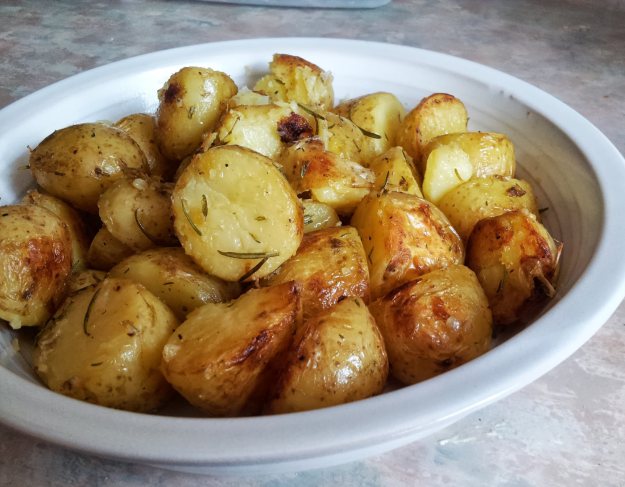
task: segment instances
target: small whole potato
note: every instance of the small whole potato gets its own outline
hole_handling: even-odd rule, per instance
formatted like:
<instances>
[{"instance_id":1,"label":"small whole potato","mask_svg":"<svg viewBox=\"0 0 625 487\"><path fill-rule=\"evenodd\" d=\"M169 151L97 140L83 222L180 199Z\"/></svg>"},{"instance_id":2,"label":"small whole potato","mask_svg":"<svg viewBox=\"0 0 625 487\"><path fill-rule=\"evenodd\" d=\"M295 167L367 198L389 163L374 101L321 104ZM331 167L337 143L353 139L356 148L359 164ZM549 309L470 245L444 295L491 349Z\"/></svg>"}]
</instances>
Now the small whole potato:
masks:
<instances>
[{"instance_id":1,"label":"small whole potato","mask_svg":"<svg viewBox=\"0 0 625 487\"><path fill-rule=\"evenodd\" d=\"M125 176L129 169L148 171L147 159L139 146L124 130L101 123L84 123L63 128L54 132L43 140L30 154L30 167L36 181L46 192L67 202L76 208L95 214L98 212L97 203L102 192L118 179Z\"/></svg>"},{"instance_id":2,"label":"small whole potato","mask_svg":"<svg viewBox=\"0 0 625 487\"><path fill-rule=\"evenodd\" d=\"M106 271L110 270L113 266L134 253L132 249L118 240L103 226L95 235L89 247L87 258L89 267L97 270Z\"/></svg>"},{"instance_id":3,"label":"small whole potato","mask_svg":"<svg viewBox=\"0 0 625 487\"><path fill-rule=\"evenodd\" d=\"M389 358L391 374L404 384L412 384L422 381L465 363L489 350L491 342L492 318L487 299L474 273L464 265L452 265L433 271L403 285L373 303L370 308L384 338Z\"/></svg>"},{"instance_id":4,"label":"small whole potato","mask_svg":"<svg viewBox=\"0 0 625 487\"><path fill-rule=\"evenodd\" d=\"M146 412L156 410L170 397L171 389L160 371L160 363L163 346L178 324L171 310L141 285L125 279L107 278L97 285L87 287L68 297L62 306L38 336L33 358L35 371L44 383L52 390L77 399L112 408Z\"/></svg>"},{"instance_id":5,"label":"small whole potato","mask_svg":"<svg viewBox=\"0 0 625 487\"><path fill-rule=\"evenodd\" d=\"M46 208L34 205L12 205L0 207L0 319L6 320L12 328L17 329L23 326L31 326L42 325L54 312L65 295L65 281L70 274L72 262L72 241L67 227L60 218Z\"/></svg>"}]
</instances>

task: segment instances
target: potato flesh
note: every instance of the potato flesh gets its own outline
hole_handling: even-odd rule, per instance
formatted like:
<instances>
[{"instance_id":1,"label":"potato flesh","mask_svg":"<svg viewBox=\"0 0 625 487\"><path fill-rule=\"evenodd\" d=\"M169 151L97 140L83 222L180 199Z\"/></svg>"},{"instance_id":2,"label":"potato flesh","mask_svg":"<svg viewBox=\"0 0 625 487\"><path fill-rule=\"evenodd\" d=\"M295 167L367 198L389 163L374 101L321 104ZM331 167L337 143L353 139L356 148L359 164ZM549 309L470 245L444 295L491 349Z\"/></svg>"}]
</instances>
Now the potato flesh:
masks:
<instances>
[{"instance_id":1,"label":"potato flesh","mask_svg":"<svg viewBox=\"0 0 625 487\"><path fill-rule=\"evenodd\" d=\"M417 174L411 157L400 147L393 147L384 153L373 159L369 164L369 168L374 172L375 176L374 190L378 192L385 191L390 191L401 192L414 195L419 197L423 197L420 187Z\"/></svg>"},{"instance_id":2,"label":"potato flesh","mask_svg":"<svg viewBox=\"0 0 625 487\"><path fill-rule=\"evenodd\" d=\"M384 338L389 358L391 374L404 384L413 384L437 375L467 362L489 350L491 342L492 318L486 297L474 273L464 265L452 265L443 269L435 270L407 283L374 302L370 308Z\"/></svg>"},{"instance_id":3,"label":"potato flesh","mask_svg":"<svg viewBox=\"0 0 625 487\"><path fill-rule=\"evenodd\" d=\"M263 373L271 361L288 346L295 328L300 306L298 289L293 281L269 288L253 289L230 303L207 304L193 311L184 322L169 339L163 350L162 368L168 380L189 402L212 416L233 416L242 412L262 384Z\"/></svg>"},{"instance_id":4,"label":"potato flesh","mask_svg":"<svg viewBox=\"0 0 625 487\"><path fill-rule=\"evenodd\" d=\"M96 286L88 287L69 297L44 329L38 339L34 355L35 372L50 389L75 398L108 407L136 411L151 411L159 407L169 398L171 391L159 369L162 348L178 323L173 313L144 287L129 280L113 278L108 278Z\"/></svg>"},{"instance_id":5,"label":"potato flesh","mask_svg":"<svg viewBox=\"0 0 625 487\"><path fill-rule=\"evenodd\" d=\"M381 393L385 385L388 373L388 361L383 340L375 323L364 302L359 298L346 298L305 323L298 339L287 355L284 368L279 378L266 408L266 412L273 414L309 410L341 404L369 397Z\"/></svg>"},{"instance_id":6,"label":"potato flesh","mask_svg":"<svg viewBox=\"0 0 625 487\"><path fill-rule=\"evenodd\" d=\"M350 120L330 112L323 114L323 118L317 118L317 135L324 144L325 149L348 161L352 161L359 164L365 164L376 155L365 143L365 137L360 129Z\"/></svg>"},{"instance_id":7,"label":"potato flesh","mask_svg":"<svg viewBox=\"0 0 625 487\"><path fill-rule=\"evenodd\" d=\"M178 180L173 193L174 228L186 252L206 272L229 281L257 279L272 272L296 252L303 235L303 213L296 194L270 160L255 152L236 146L218 146L195 156ZM245 276L263 261L266 261L250 276ZM251 253L254 257L246 258Z\"/></svg>"},{"instance_id":8,"label":"potato flesh","mask_svg":"<svg viewBox=\"0 0 625 487\"><path fill-rule=\"evenodd\" d=\"M339 226L341 223L337 214L331 206L311 200L306 199L302 201L304 228L304 233L307 233L324 228Z\"/></svg>"},{"instance_id":9,"label":"potato flesh","mask_svg":"<svg viewBox=\"0 0 625 487\"><path fill-rule=\"evenodd\" d=\"M468 155L464 151L458 147L450 146L444 146L433 150L429 155L426 168L423 179L423 193L426 199L437 204L444 195L449 191L472 178L473 171L473 167Z\"/></svg>"}]
</instances>

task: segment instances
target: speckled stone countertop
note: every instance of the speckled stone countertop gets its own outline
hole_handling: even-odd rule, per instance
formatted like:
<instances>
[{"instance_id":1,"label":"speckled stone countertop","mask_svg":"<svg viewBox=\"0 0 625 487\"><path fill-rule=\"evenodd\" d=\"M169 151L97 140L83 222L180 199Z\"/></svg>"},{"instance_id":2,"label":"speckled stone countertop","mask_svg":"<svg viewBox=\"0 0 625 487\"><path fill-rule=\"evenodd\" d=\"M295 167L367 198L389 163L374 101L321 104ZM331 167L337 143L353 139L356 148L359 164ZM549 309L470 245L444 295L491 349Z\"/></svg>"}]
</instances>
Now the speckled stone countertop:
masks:
<instances>
[{"instance_id":1,"label":"speckled stone countertop","mask_svg":"<svg viewBox=\"0 0 625 487\"><path fill-rule=\"evenodd\" d=\"M383 41L435 50L483 63L535 84L573 107L602 130L621 152L625 152L625 3L621 0L516 1L482 0L396 0L376 10L326 10L247 7L192 1L30 1L4 0L0 5L0 108L48 84L84 70L131 56L167 48L219 40L275 36L328 36ZM622 358L625 347L625 304L592 339L568 360L528 387L423 440L370 459L333 468L283 475L231 478L192 475L105 460L59 448L0 426L0 486L114 486L285 485L318 486L464 485L550 486L559 485L625 486L625 363Z\"/></svg>"}]
</instances>

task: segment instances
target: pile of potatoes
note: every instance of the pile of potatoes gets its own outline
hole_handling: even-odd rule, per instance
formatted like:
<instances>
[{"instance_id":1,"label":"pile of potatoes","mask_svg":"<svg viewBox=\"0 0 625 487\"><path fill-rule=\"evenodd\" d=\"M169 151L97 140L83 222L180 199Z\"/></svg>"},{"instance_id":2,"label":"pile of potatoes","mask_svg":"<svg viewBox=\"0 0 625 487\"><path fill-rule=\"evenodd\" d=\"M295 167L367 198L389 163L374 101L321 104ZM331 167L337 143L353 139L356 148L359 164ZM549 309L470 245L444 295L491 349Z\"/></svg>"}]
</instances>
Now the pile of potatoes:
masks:
<instances>
[{"instance_id":1,"label":"pile of potatoes","mask_svg":"<svg viewBox=\"0 0 625 487\"><path fill-rule=\"evenodd\" d=\"M542 225L531 185L515 177L516 162L512 143L504 134L467 131L468 113L462 101L449 94L434 93L408 112L392 93L377 92L335 104L331 75L305 59L276 53L266 74L251 89L239 89L227 74L206 68L186 67L173 74L160 91L157 114L132 114L114 123L85 123L56 130L31 151L30 168L38 186L18 204L0 207L0 317L13 328L41 326L35 342L34 369L49 389L95 404L134 411L158 411L176 392L211 417L282 413L319 408L358 400L383 392L391 376L396 383L413 384L454 368L488 351L494 329L526 320L544 297L554 296L561 247Z\"/></svg>"}]
</instances>

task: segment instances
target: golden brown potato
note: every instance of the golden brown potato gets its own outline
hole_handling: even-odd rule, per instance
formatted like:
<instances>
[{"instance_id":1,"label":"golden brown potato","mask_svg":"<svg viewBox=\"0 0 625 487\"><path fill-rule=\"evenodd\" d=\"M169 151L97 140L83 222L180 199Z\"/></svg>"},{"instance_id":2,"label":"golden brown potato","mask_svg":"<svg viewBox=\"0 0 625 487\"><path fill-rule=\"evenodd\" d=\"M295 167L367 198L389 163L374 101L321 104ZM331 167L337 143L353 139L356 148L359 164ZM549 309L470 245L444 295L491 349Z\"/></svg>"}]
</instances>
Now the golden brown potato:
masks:
<instances>
[{"instance_id":1,"label":"golden brown potato","mask_svg":"<svg viewBox=\"0 0 625 487\"><path fill-rule=\"evenodd\" d=\"M282 154L279 160L283 167L288 181L298 194L304 194L309 193L315 201L326 204L334 209L341 215L349 215L373 186L374 176L371 171L356 163L344 159L331 152L325 150L323 143L317 137L300 141L288 147Z\"/></svg>"},{"instance_id":2,"label":"golden brown potato","mask_svg":"<svg viewBox=\"0 0 625 487\"><path fill-rule=\"evenodd\" d=\"M12 328L17 329L23 326L42 325L52 314L65 295L65 281L71 272L72 244L67 227L60 218L50 211L42 207L33 205L0 206L0 319L6 320Z\"/></svg>"},{"instance_id":3,"label":"golden brown potato","mask_svg":"<svg viewBox=\"0 0 625 487\"><path fill-rule=\"evenodd\" d=\"M545 296L552 297L555 293L555 282L557 275L561 246L555 242L543 225L538 222L535 216L526 210L517 210L482 220L475 225L467 244L467 264L476 274L488 298L495 325L507 325L530 316L536 303L542 301Z\"/></svg>"},{"instance_id":4,"label":"golden brown potato","mask_svg":"<svg viewBox=\"0 0 625 487\"><path fill-rule=\"evenodd\" d=\"M58 198L40 192L36 190L30 190L22 200L22 203L40 206L49 210L62 220L66 224L72 243L72 271L79 271L85 269L87 265L87 254L89 246L89 242L84 222L80 214L66 203Z\"/></svg>"},{"instance_id":5,"label":"golden brown potato","mask_svg":"<svg viewBox=\"0 0 625 487\"><path fill-rule=\"evenodd\" d=\"M169 339L163 350L162 368L167 379L190 403L212 416L234 416L253 406L247 403L258 394L258 387L264 387L263 374L272 360L287 348L295 329L300 307L299 295L296 283L288 282L277 286L250 290L235 301L228 303L207 304L193 311L184 322Z\"/></svg>"},{"instance_id":6,"label":"golden brown potato","mask_svg":"<svg viewBox=\"0 0 625 487\"><path fill-rule=\"evenodd\" d=\"M419 197L423 197L420 187L419 180L419 176L415 168L411 157L400 147L393 147L369 162L369 168L374 172L375 176L374 190L378 192L383 191L393 191L411 194Z\"/></svg>"},{"instance_id":7,"label":"golden brown potato","mask_svg":"<svg viewBox=\"0 0 625 487\"><path fill-rule=\"evenodd\" d=\"M363 142L366 147L366 152L375 155L380 155L396 145L397 134L401 123L405 115L405 109L394 94L383 92L376 92L342 102L335 107L334 111L343 117L350 119L362 132L364 136Z\"/></svg>"},{"instance_id":8,"label":"golden brown potato","mask_svg":"<svg viewBox=\"0 0 625 487\"><path fill-rule=\"evenodd\" d=\"M145 155L137 143L124 130L102 123L86 123L71 126L55 131L41 142L30 154L30 167L36 181L46 192L67 202L76 208L97 214L97 202L101 193L118 179L124 177L129 169L147 171L148 167Z\"/></svg>"},{"instance_id":9,"label":"golden brown potato","mask_svg":"<svg viewBox=\"0 0 625 487\"><path fill-rule=\"evenodd\" d=\"M316 65L306 60L296 56L284 54L275 54L272 61L269 65L270 73L261 78L254 86L253 90L270 97L272 101L295 102L313 110L319 109L328 110L334 106L334 98L331 74L324 71Z\"/></svg>"},{"instance_id":10,"label":"golden brown potato","mask_svg":"<svg viewBox=\"0 0 625 487\"><path fill-rule=\"evenodd\" d=\"M458 99L451 95L442 93L435 93L425 98L412 110L404 117L397 136L397 144L403 147L415 161L419 161L424 147L433 138L440 135L459 132L466 132L468 120L468 115L464 104Z\"/></svg>"},{"instance_id":11,"label":"golden brown potato","mask_svg":"<svg viewBox=\"0 0 625 487\"><path fill-rule=\"evenodd\" d=\"M516 161L513 143L506 135L490 132L465 132L463 133L454 133L437 136L430 141L424 149L421 159L419 160L421 173L424 174L428 163L428 158L432 152L443 147L454 147L464 151L473 167L472 177L483 177L496 175L514 177L516 168Z\"/></svg>"},{"instance_id":12,"label":"golden brown potato","mask_svg":"<svg viewBox=\"0 0 625 487\"><path fill-rule=\"evenodd\" d=\"M297 253L276 271L265 279L268 284L273 285L294 280L300 285L304 316L313 316L323 309L329 308L346 296L361 297L367 303L369 299L369 274L366 257L359 235L354 227L332 227L305 234Z\"/></svg>"},{"instance_id":13,"label":"golden brown potato","mask_svg":"<svg viewBox=\"0 0 625 487\"><path fill-rule=\"evenodd\" d=\"M423 274L448 265L463 263L464 255L463 243L443 213L427 201L416 196L404 193L390 192L389 193L371 194L362 201L352 216L351 223L359 232L369 263L371 290L372 299L385 295L394 288Z\"/></svg>"},{"instance_id":14,"label":"golden brown potato","mask_svg":"<svg viewBox=\"0 0 625 487\"><path fill-rule=\"evenodd\" d=\"M464 265L453 265L429 273L406 283L373 303L370 308L384 338L389 359L391 374L403 384L413 384L434 376L467 362L489 350L492 332L492 318L487 299L474 273Z\"/></svg>"},{"instance_id":15,"label":"golden brown potato","mask_svg":"<svg viewBox=\"0 0 625 487\"><path fill-rule=\"evenodd\" d=\"M366 144L366 137L361 130L351 121L334 113L328 112L316 117L316 133L318 137L323 143L326 150L335 154L343 159L360 164L366 165L368 161L377 155L370 146Z\"/></svg>"},{"instance_id":16,"label":"golden brown potato","mask_svg":"<svg viewBox=\"0 0 625 487\"><path fill-rule=\"evenodd\" d=\"M268 413L284 413L322 408L359 400L381 393L385 385L388 373L388 361L382 337L371 315L362 299L350 297L341 301L333 307L323 311L305 323L295 342L284 359L284 368L275 386L266 409Z\"/></svg>"},{"instance_id":17,"label":"golden brown potato","mask_svg":"<svg viewBox=\"0 0 625 487\"><path fill-rule=\"evenodd\" d=\"M69 297L39 335L34 354L34 369L41 380L52 390L74 398L109 407L134 411L152 411L161 406L170 395L171 390L159 369L163 346L178 324L174 315L164 304L142 286L126 279L107 278L96 286L88 287Z\"/></svg>"},{"instance_id":18,"label":"golden brown potato","mask_svg":"<svg viewBox=\"0 0 625 487\"><path fill-rule=\"evenodd\" d=\"M190 311L207 303L213 303L226 301L236 298L240 293L240 286L236 283L230 283L205 273L195 265L191 258L187 256L181 248L159 248L145 251L127 258L114 267L109 272L110 276L127 278L144 285L147 289L160 299L175 313L179 320L184 320Z\"/></svg>"},{"instance_id":19,"label":"golden brown potato","mask_svg":"<svg viewBox=\"0 0 625 487\"><path fill-rule=\"evenodd\" d=\"M498 215L507 211L525 209L538 216L537 204L532 188L528 182L522 180L497 176L490 176L481 178L474 178L454 188L445 194L438 202L439 209L445 214L465 243L468 239L475 224L481 219Z\"/></svg>"},{"instance_id":20,"label":"golden brown potato","mask_svg":"<svg viewBox=\"0 0 625 487\"><path fill-rule=\"evenodd\" d=\"M166 181L171 180L176 170L176 163L167 159L163 154L158 146L156 130L156 120L154 116L146 113L135 113L122 118L115 123L115 126L125 131L139 146L145 154L150 175L156 178L160 178Z\"/></svg>"},{"instance_id":21,"label":"golden brown potato","mask_svg":"<svg viewBox=\"0 0 625 487\"><path fill-rule=\"evenodd\" d=\"M178 161L191 154L200 146L204 134L212 132L225 109L230 98L237 93L237 86L227 74L207 68L197 67L184 67L172 75L158 93L159 103L156 116L157 120L157 133L160 149L167 158Z\"/></svg>"},{"instance_id":22,"label":"golden brown potato","mask_svg":"<svg viewBox=\"0 0 625 487\"><path fill-rule=\"evenodd\" d=\"M303 209L304 233L307 233L324 228L340 226L341 223L337 214L331 206L308 199L305 199L301 201Z\"/></svg>"},{"instance_id":23,"label":"golden brown potato","mask_svg":"<svg viewBox=\"0 0 625 487\"><path fill-rule=\"evenodd\" d=\"M101 219L108 231L119 241L134 251L139 251L158 246L176 245L177 241L174 234L171 207L171 192L173 187L171 183L164 183L157 179L137 177L118 180L103 193L98 201L99 213Z\"/></svg>"},{"instance_id":24,"label":"golden brown potato","mask_svg":"<svg viewBox=\"0 0 625 487\"><path fill-rule=\"evenodd\" d=\"M103 226L96 234L91 243L88 251L87 260L89 267L98 270L107 271L127 257L133 254L133 250L118 240Z\"/></svg>"},{"instance_id":25,"label":"golden brown potato","mask_svg":"<svg viewBox=\"0 0 625 487\"><path fill-rule=\"evenodd\" d=\"M201 268L210 274L229 281L248 281L260 278L272 272L296 252L303 235L303 213L296 194L271 160L251 150L235 146L218 146L195 156L177 181L172 195L175 230L185 250Z\"/></svg>"}]
</instances>

